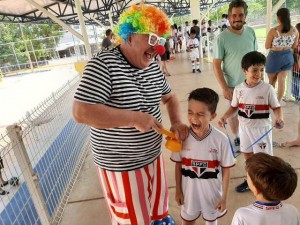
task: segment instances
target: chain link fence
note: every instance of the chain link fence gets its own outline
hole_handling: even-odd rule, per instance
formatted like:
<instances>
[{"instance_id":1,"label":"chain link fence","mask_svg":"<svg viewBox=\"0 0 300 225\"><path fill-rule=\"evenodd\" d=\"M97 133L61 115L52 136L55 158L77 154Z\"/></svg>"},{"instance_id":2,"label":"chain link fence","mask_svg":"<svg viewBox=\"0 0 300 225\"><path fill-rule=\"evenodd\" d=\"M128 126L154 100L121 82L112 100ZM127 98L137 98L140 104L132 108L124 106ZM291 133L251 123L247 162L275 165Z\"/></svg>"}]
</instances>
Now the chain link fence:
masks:
<instances>
[{"instance_id":1,"label":"chain link fence","mask_svg":"<svg viewBox=\"0 0 300 225\"><path fill-rule=\"evenodd\" d=\"M4 168L1 169L1 178L9 182L0 189L10 193L0 196L0 225L11 225L22 224L26 225L37 224L58 224L82 163L89 146L88 138L89 134L89 127L75 123L71 118L71 106L74 93L79 77L76 77L46 99L31 111L27 113L25 117L16 124L7 127L7 131L0 135L0 154Z\"/></svg>"}]
</instances>

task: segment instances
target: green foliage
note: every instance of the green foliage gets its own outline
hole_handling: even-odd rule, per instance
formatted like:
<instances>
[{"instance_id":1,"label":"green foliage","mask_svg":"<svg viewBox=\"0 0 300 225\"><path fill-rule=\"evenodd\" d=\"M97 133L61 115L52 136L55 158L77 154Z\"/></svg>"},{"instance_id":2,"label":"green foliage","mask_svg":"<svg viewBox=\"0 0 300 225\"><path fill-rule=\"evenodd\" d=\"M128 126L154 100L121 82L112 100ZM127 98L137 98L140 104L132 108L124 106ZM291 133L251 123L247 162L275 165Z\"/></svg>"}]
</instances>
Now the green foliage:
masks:
<instances>
[{"instance_id":1,"label":"green foliage","mask_svg":"<svg viewBox=\"0 0 300 225\"><path fill-rule=\"evenodd\" d=\"M263 23L265 22L266 12L267 1L263 0L247 0L248 8L248 13L246 21L251 24L252 23L258 24ZM216 8L213 8L209 13L209 19L211 19L214 25L215 23L215 26L220 19L221 19L223 13L224 14L228 14L228 11L229 3L219 4ZM293 0L286 0L286 2L281 6L288 8L291 12L295 12L299 14L300 5L300 1L298 0L297 1ZM172 18L173 22L178 24L182 24L181 22L187 21L191 22L192 20L189 14L185 16L179 17L174 17ZM273 5L275 5L278 1L279 0L273 0ZM273 17L273 22L276 22L276 17Z\"/></svg>"},{"instance_id":2,"label":"green foliage","mask_svg":"<svg viewBox=\"0 0 300 225\"><path fill-rule=\"evenodd\" d=\"M48 49L55 48L59 40L54 41L54 39L48 37L60 35L61 30L61 26L54 24L44 24L40 25L26 24L0 24L0 62L0 66L6 63L15 64L20 63L20 64L28 62L28 57L26 51L26 46L30 54L31 61L40 60L47 57L51 57L52 51L48 51ZM33 51L35 51L35 57L33 52ZM21 28L23 32L22 36Z\"/></svg>"}]
</instances>

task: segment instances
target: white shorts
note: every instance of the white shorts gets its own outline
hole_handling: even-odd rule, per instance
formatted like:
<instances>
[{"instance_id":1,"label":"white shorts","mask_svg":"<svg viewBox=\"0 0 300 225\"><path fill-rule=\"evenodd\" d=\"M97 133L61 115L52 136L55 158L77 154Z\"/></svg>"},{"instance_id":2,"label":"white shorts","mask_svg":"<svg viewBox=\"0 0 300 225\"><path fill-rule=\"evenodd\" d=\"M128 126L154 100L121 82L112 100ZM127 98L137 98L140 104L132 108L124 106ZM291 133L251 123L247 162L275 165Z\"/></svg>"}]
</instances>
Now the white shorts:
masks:
<instances>
[{"instance_id":1,"label":"white shorts","mask_svg":"<svg viewBox=\"0 0 300 225\"><path fill-rule=\"evenodd\" d=\"M255 142L268 131L271 129L271 125L267 127L253 127L245 126L240 124L239 126L240 142L240 151L246 153L254 153L262 152L266 153L270 155L273 155L272 136L272 131L267 134L264 138L254 145L248 149L247 148L253 144Z\"/></svg>"},{"instance_id":2,"label":"white shorts","mask_svg":"<svg viewBox=\"0 0 300 225\"><path fill-rule=\"evenodd\" d=\"M207 221L214 221L225 214L227 210L223 212L219 212L219 211L215 209L216 206L222 196L222 183L221 179L200 179L202 180L195 179L195 180L188 177L182 177L182 190L184 194L184 203L181 207L181 216L183 220L188 221L194 221L202 214L203 219Z\"/></svg>"},{"instance_id":3,"label":"white shorts","mask_svg":"<svg viewBox=\"0 0 300 225\"><path fill-rule=\"evenodd\" d=\"M209 211L211 212L205 211L199 212L187 213L183 207L182 206L181 213L181 218L184 220L189 222L194 221L200 217L202 213L203 220L204 219L206 221L212 222L223 216L227 213L227 209L222 212L220 212L217 210Z\"/></svg>"},{"instance_id":4,"label":"white shorts","mask_svg":"<svg viewBox=\"0 0 300 225\"><path fill-rule=\"evenodd\" d=\"M170 38L169 41L170 48L173 49L174 47L174 42L172 38Z\"/></svg>"},{"instance_id":5,"label":"white shorts","mask_svg":"<svg viewBox=\"0 0 300 225\"><path fill-rule=\"evenodd\" d=\"M165 167L162 155L160 155L154 162L142 168L133 171L115 172L104 170L97 167L98 174L103 192L111 219L113 225L122 225L126 224L137 225L148 225L155 220L159 220L168 216L168 187L166 182Z\"/></svg>"},{"instance_id":6,"label":"white shorts","mask_svg":"<svg viewBox=\"0 0 300 225\"><path fill-rule=\"evenodd\" d=\"M198 48L191 49L192 51L190 53L191 62L192 61L196 61L194 60L199 59L199 53Z\"/></svg>"}]
</instances>

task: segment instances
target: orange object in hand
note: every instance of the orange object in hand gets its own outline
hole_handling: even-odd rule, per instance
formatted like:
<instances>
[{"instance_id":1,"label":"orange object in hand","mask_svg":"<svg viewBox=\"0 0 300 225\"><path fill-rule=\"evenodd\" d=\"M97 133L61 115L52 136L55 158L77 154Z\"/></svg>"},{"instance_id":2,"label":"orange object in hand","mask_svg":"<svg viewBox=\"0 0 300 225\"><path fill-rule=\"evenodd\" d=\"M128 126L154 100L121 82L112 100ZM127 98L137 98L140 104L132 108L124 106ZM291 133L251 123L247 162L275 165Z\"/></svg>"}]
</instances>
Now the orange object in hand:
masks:
<instances>
[{"instance_id":1,"label":"orange object in hand","mask_svg":"<svg viewBox=\"0 0 300 225\"><path fill-rule=\"evenodd\" d=\"M180 152L182 149L182 145L179 140L177 140L174 133L170 131L163 128L161 128L160 130L160 134L161 133L167 136L168 137L165 145L167 149L168 149L173 152Z\"/></svg>"}]
</instances>

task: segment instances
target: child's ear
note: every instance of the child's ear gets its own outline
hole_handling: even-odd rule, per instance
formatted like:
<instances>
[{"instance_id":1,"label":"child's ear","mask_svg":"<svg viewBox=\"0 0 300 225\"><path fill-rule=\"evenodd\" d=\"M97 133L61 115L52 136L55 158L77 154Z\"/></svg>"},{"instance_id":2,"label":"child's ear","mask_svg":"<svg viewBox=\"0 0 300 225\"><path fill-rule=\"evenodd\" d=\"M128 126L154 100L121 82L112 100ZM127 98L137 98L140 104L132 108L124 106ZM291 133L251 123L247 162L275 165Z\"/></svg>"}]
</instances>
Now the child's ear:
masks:
<instances>
[{"instance_id":1,"label":"child's ear","mask_svg":"<svg viewBox=\"0 0 300 225\"><path fill-rule=\"evenodd\" d=\"M211 121L216 118L217 114L218 113L215 113L211 115L211 117L210 121Z\"/></svg>"},{"instance_id":2,"label":"child's ear","mask_svg":"<svg viewBox=\"0 0 300 225\"><path fill-rule=\"evenodd\" d=\"M242 69L242 70L244 74L245 76L246 74L247 70L243 68Z\"/></svg>"},{"instance_id":3,"label":"child's ear","mask_svg":"<svg viewBox=\"0 0 300 225\"><path fill-rule=\"evenodd\" d=\"M262 194L261 191L254 186L253 187L251 191L253 192L254 196L258 196L258 195Z\"/></svg>"}]
</instances>

